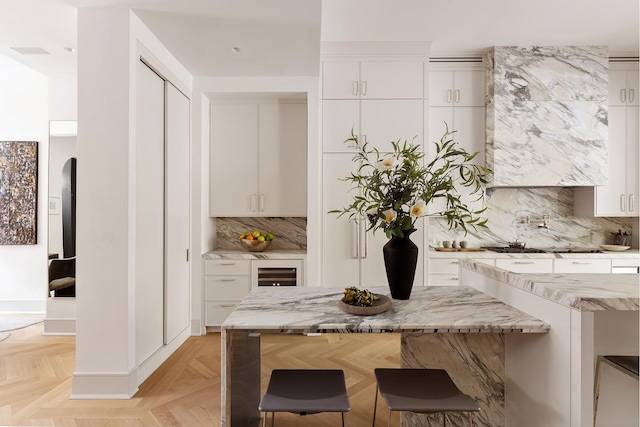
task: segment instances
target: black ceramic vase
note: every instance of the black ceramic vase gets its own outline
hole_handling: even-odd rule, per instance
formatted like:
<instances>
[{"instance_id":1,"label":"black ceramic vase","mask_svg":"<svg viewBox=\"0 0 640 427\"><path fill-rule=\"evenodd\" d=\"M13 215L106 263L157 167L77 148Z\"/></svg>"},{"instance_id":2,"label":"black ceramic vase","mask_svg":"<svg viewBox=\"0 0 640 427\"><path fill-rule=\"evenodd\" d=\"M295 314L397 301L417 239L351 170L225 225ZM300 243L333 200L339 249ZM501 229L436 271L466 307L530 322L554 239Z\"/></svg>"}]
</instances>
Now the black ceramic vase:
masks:
<instances>
[{"instance_id":1,"label":"black ceramic vase","mask_svg":"<svg viewBox=\"0 0 640 427\"><path fill-rule=\"evenodd\" d=\"M409 299L412 289L416 268L418 256L418 248L416 244L410 240L409 236L416 229L405 231L402 238L394 236L383 246L383 252L387 277L392 298L402 300Z\"/></svg>"}]
</instances>

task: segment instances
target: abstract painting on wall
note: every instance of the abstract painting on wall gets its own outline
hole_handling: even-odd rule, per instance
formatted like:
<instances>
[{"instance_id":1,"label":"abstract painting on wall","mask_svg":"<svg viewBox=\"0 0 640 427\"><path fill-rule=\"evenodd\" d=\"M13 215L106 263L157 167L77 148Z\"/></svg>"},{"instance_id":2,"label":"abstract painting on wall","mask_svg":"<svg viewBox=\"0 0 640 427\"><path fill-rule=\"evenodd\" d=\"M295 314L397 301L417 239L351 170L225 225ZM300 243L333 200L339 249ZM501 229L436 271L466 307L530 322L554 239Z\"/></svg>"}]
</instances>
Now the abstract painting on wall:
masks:
<instances>
[{"instance_id":1,"label":"abstract painting on wall","mask_svg":"<svg viewBox=\"0 0 640 427\"><path fill-rule=\"evenodd\" d=\"M0 141L0 245L25 245L37 243L37 184L38 158L37 141Z\"/></svg>"}]
</instances>

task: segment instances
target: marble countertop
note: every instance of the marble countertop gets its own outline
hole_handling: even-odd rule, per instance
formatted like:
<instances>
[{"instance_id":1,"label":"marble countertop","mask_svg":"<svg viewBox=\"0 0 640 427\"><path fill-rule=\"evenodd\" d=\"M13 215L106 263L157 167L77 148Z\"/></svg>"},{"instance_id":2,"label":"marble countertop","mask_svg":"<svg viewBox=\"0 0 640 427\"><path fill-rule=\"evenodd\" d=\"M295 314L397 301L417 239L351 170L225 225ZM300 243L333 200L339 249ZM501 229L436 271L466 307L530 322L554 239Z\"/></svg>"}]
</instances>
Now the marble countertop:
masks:
<instances>
[{"instance_id":1,"label":"marble countertop","mask_svg":"<svg viewBox=\"0 0 640 427\"><path fill-rule=\"evenodd\" d=\"M577 273L555 274L537 274L515 273L503 269L467 259L463 259L460 264L461 268L465 268L476 272L504 283L566 306L580 311L619 310L639 310L640 304L640 291L639 276L635 274L592 274Z\"/></svg>"},{"instance_id":2,"label":"marble countertop","mask_svg":"<svg viewBox=\"0 0 640 427\"><path fill-rule=\"evenodd\" d=\"M454 251L448 252L429 249L429 258L474 258L478 259L487 258L492 258L543 259L578 259L591 258L622 259L627 258L636 259L640 258L640 252L637 248L619 252L611 251L604 251L601 253L500 253L488 250L482 251Z\"/></svg>"},{"instance_id":3,"label":"marble countertop","mask_svg":"<svg viewBox=\"0 0 640 427\"><path fill-rule=\"evenodd\" d=\"M310 287L288 288L257 289L251 292L223 323L222 328L228 330L239 329L243 330L289 332L399 332L403 331L476 333L481 332L548 332L548 324L474 289L467 287L414 287L410 300L392 300L392 307L386 312L371 316L357 316L346 313L338 306L343 293L343 288ZM375 293L388 295L388 287L372 288L368 289Z\"/></svg>"},{"instance_id":4,"label":"marble countertop","mask_svg":"<svg viewBox=\"0 0 640 427\"><path fill-rule=\"evenodd\" d=\"M252 252L241 250L216 250L210 251L202 255L204 259L246 259L250 260L257 259L306 259L307 254L306 250L276 250L260 252Z\"/></svg>"}]
</instances>

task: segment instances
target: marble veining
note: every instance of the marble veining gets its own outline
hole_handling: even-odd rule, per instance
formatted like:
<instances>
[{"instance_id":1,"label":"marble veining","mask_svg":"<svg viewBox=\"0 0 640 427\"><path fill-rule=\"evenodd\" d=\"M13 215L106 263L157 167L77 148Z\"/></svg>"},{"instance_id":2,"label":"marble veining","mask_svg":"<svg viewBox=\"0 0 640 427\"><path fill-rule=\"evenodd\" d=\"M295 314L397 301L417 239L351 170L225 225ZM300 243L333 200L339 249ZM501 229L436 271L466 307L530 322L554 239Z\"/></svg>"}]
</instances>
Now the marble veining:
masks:
<instances>
[{"instance_id":1,"label":"marble veining","mask_svg":"<svg viewBox=\"0 0 640 427\"><path fill-rule=\"evenodd\" d=\"M487 83L486 165L494 171L492 186L577 186L606 185L608 181L608 56L606 47L535 47L496 47L489 52Z\"/></svg>"},{"instance_id":2,"label":"marble veining","mask_svg":"<svg viewBox=\"0 0 640 427\"><path fill-rule=\"evenodd\" d=\"M580 311L619 310L639 310L640 304L640 289L637 274L586 274L582 273L552 274L533 274L515 273L499 268L465 259L460 259L460 266L506 284L526 291Z\"/></svg>"},{"instance_id":3,"label":"marble veining","mask_svg":"<svg viewBox=\"0 0 640 427\"><path fill-rule=\"evenodd\" d=\"M414 287L410 300L393 300L391 309L375 316L356 316L345 313L338 306L343 292L342 288L325 288L308 287L291 289L276 288L258 289L251 292L222 325L222 329L300 331L347 332L387 332L412 331L429 332L544 332L548 331L548 324L469 287ZM388 294L388 288L369 288L374 293Z\"/></svg>"},{"instance_id":4,"label":"marble veining","mask_svg":"<svg viewBox=\"0 0 640 427\"><path fill-rule=\"evenodd\" d=\"M269 249L273 251L282 250L306 250L307 242L306 230L307 222L307 218L293 217L284 217L280 218L264 217L239 217L237 218L227 217L216 218L216 250L241 250L242 246L239 237L244 231L260 231L269 232L275 235L273 242Z\"/></svg>"},{"instance_id":5,"label":"marble veining","mask_svg":"<svg viewBox=\"0 0 640 427\"><path fill-rule=\"evenodd\" d=\"M527 246L539 248L564 248L571 247L596 249L602 244L613 244L613 236L619 229L632 232L632 218L612 217L578 217L574 215L574 192L572 188L548 187L536 188L491 188L487 190L487 210L484 214L488 220L487 228L481 228L464 236L463 233L449 230L445 219L429 218L428 235L432 241L455 240L467 240L472 247L485 246L499 246L499 244L517 240L526 242ZM549 215L549 225L547 229L537 227L542 221L542 215ZM530 223L525 223L528 216Z\"/></svg>"},{"instance_id":6,"label":"marble veining","mask_svg":"<svg viewBox=\"0 0 640 427\"><path fill-rule=\"evenodd\" d=\"M505 101L538 100L573 100L604 101L608 100L608 48L603 46L586 46L582 47L562 46L534 46L524 47L520 46L506 47L502 46L493 48L490 54L494 75L493 99Z\"/></svg>"}]
</instances>

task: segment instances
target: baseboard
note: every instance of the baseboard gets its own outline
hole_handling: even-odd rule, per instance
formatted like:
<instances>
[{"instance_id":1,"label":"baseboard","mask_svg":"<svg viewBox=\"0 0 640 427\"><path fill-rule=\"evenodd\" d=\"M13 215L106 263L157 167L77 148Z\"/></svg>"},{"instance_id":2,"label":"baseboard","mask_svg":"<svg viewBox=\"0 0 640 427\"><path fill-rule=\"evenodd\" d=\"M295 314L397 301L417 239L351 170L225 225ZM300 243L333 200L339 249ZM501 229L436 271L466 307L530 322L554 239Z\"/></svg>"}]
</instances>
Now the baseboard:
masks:
<instances>
[{"instance_id":1,"label":"baseboard","mask_svg":"<svg viewBox=\"0 0 640 427\"><path fill-rule=\"evenodd\" d=\"M72 391L70 399L129 399L135 395L138 391L137 374L137 369L135 368L126 373L81 373L75 372L72 376Z\"/></svg>"},{"instance_id":2,"label":"baseboard","mask_svg":"<svg viewBox=\"0 0 640 427\"><path fill-rule=\"evenodd\" d=\"M46 312L46 299L40 300L0 300L0 313L25 314L40 314L44 315Z\"/></svg>"},{"instance_id":3,"label":"baseboard","mask_svg":"<svg viewBox=\"0 0 640 427\"><path fill-rule=\"evenodd\" d=\"M185 328L180 334L169 343L162 347L146 360L138 366L137 379L138 380L137 385L141 384L163 363L188 339L190 335L190 328Z\"/></svg>"},{"instance_id":4,"label":"baseboard","mask_svg":"<svg viewBox=\"0 0 640 427\"><path fill-rule=\"evenodd\" d=\"M44 323L44 330L43 335L76 335L76 319L52 318L45 318Z\"/></svg>"}]
</instances>

